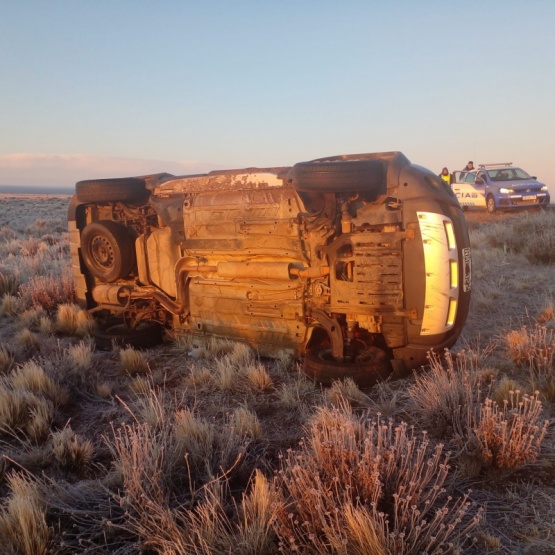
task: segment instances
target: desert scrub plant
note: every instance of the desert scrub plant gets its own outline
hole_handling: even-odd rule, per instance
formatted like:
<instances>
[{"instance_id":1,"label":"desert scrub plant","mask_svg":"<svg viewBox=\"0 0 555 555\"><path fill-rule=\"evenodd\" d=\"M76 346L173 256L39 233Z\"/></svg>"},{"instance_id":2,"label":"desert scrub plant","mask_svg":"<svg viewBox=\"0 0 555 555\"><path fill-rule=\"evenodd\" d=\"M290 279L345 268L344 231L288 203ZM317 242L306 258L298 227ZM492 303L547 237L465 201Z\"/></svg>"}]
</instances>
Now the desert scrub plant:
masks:
<instances>
[{"instance_id":1,"label":"desert scrub plant","mask_svg":"<svg viewBox=\"0 0 555 555\"><path fill-rule=\"evenodd\" d=\"M302 442L299 449L289 451L282 461L276 480L277 490L281 495L274 526L280 542L280 549L283 553L298 552L307 554L334 553L368 553L385 554L443 553L462 548L468 534L481 520L482 510L473 508L466 495L453 500L444 489L449 469L442 445L431 446L426 434L418 435L405 423L382 422L381 418L355 417L346 403L340 408L318 408L310 426L308 438Z\"/></svg>"},{"instance_id":2,"label":"desert scrub plant","mask_svg":"<svg viewBox=\"0 0 555 555\"><path fill-rule=\"evenodd\" d=\"M356 384L350 377L344 380L337 380L333 382L330 388L324 391L324 401L327 405L332 406L341 405L346 401L353 407L369 407L370 399L366 394L362 392Z\"/></svg>"},{"instance_id":3,"label":"desert scrub plant","mask_svg":"<svg viewBox=\"0 0 555 555\"><path fill-rule=\"evenodd\" d=\"M452 435L466 438L473 416L479 409L482 396L482 383L483 377L476 365L476 357L465 355L464 351L454 356L450 351L444 351L445 368L438 354L432 352L429 356L430 370L426 372L414 373L414 383L408 387L407 392L409 414L413 414L424 429L434 430L440 437Z\"/></svg>"},{"instance_id":4,"label":"desert scrub plant","mask_svg":"<svg viewBox=\"0 0 555 555\"><path fill-rule=\"evenodd\" d=\"M487 398L481 408L479 420L473 430L479 443L479 451L483 467L502 471L515 469L536 460L540 452L541 444L545 436L548 424L547 420L541 421L542 406L537 393L531 396L525 395L521 397L519 391L510 391L510 400L504 400L502 406Z\"/></svg>"},{"instance_id":5,"label":"desert scrub plant","mask_svg":"<svg viewBox=\"0 0 555 555\"><path fill-rule=\"evenodd\" d=\"M62 430L52 433L51 441L52 443L52 454L60 466L65 469L69 469L75 471L79 471L87 467L92 460L94 455L94 447L90 440L83 439L74 432L68 424Z\"/></svg>"},{"instance_id":6,"label":"desert scrub plant","mask_svg":"<svg viewBox=\"0 0 555 555\"><path fill-rule=\"evenodd\" d=\"M139 374L144 374L148 373L150 369L147 359L143 353L131 347L123 348L119 351L120 365L123 372L133 376Z\"/></svg>"},{"instance_id":7,"label":"desert scrub plant","mask_svg":"<svg viewBox=\"0 0 555 555\"><path fill-rule=\"evenodd\" d=\"M15 357L13 353L6 347L2 345L0 348L0 375L8 373L12 368L15 362Z\"/></svg>"},{"instance_id":8,"label":"desert scrub plant","mask_svg":"<svg viewBox=\"0 0 555 555\"><path fill-rule=\"evenodd\" d=\"M240 437L248 437L254 439L259 439L262 435L262 426L256 414L244 407L239 407L234 410L230 420L231 427Z\"/></svg>"},{"instance_id":9,"label":"desert scrub plant","mask_svg":"<svg viewBox=\"0 0 555 555\"><path fill-rule=\"evenodd\" d=\"M91 342L80 341L78 344L69 346L66 351L66 355L72 366L79 370L87 370L92 367L94 346Z\"/></svg>"},{"instance_id":10,"label":"desert scrub plant","mask_svg":"<svg viewBox=\"0 0 555 555\"><path fill-rule=\"evenodd\" d=\"M29 391L37 395L48 399L58 406L63 406L67 404L69 396L68 391L49 376L42 367L33 360L29 360L21 366L14 370L9 378L13 389L17 391Z\"/></svg>"},{"instance_id":11,"label":"desert scrub plant","mask_svg":"<svg viewBox=\"0 0 555 555\"><path fill-rule=\"evenodd\" d=\"M64 335L84 337L93 333L96 326L94 319L87 311L82 309L77 305L70 303L64 302L57 307L55 326L56 331Z\"/></svg>"},{"instance_id":12,"label":"desert scrub plant","mask_svg":"<svg viewBox=\"0 0 555 555\"><path fill-rule=\"evenodd\" d=\"M49 433L54 414L54 408L51 402L30 392L14 390L5 384L0 384L0 436L25 436L40 443L44 440Z\"/></svg>"},{"instance_id":13,"label":"desert scrub plant","mask_svg":"<svg viewBox=\"0 0 555 555\"><path fill-rule=\"evenodd\" d=\"M73 281L72 277L66 272L61 275L38 275L30 278L28 282L21 285L19 289L19 294L25 307L30 307L34 306L41 307L47 311L52 312L61 304L72 303L75 301L75 295Z\"/></svg>"},{"instance_id":14,"label":"desert scrub plant","mask_svg":"<svg viewBox=\"0 0 555 555\"><path fill-rule=\"evenodd\" d=\"M18 292L21 281L18 270L13 270L9 268L4 266L0 266L0 297L1 297L7 294L14 295Z\"/></svg>"},{"instance_id":15,"label":"desert scrub plant","mask_svg":"<svg viewBox=\"0 0 555 555\"><path fill-rule=\"evenodd\" d=\"M8 475L8 484L10 491L10 496L0 508L0 538L2 542L3 553L17 555L23 554L46 555L52 552L52 531L48 526L46 520L46 512L42 498L36 483L21 475L13 474Z\"/></svg>"},{"instance_id":16,"label":"desert scrub plant","mask_svg":"<svg viewBox=\"0 0 555 555\"><path fill-rule=\"evenodd\" d=\"M12 316L16 314L21 310L22 306L21 300L20 298L10 294L4 294L0 300L0 316Z\"/></svg>"},{"instance_id":17,"label":"desert scrub plant","mask_svg":"<svg viewBox=\"0 0 555 555\"><path fill-rule=\"evenodd\" d=\"M532 390L540 390L549 399L555 399L555 330L544 325L536 324L531 327L524 326L517 330L510 331L506 336L506 343L509 356L519 367L528 367Z\"/></svg>"},{"instance_id":18,"label":"desert scrub plant","mask_svg":"<svg viewBox=\"0 0 555 555\"><path fill-rule=\"evenodd\" d=\"M269 391L273 389L273 382L265 366L261 363L250 362L252 363L247 364L243 371L249 384L257 391Z\"/></svg>"}]
</instances>

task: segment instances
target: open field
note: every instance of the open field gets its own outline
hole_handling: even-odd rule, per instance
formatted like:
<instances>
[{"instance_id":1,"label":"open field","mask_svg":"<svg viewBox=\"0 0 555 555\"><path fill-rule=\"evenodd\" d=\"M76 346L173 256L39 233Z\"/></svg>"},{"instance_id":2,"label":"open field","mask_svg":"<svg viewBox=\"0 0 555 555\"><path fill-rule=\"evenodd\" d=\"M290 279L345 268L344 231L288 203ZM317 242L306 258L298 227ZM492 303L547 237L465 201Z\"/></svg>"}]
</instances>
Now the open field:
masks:
<instances>
[{"instance_id":1,"label":"open field","mask_svg":"<svg viewBox=\"0 0 555 555\"><path fill-rule=\"evenodd\" d=\"M555 426L549 425L555 413L555 211L503 214L467 213L473 249L473 295L470 315L462 337L452 352L431 354L429 366L405 379L393 380L362 392L350 381L324 389L303 377L293 359L261 360L245 346L224 341L199 342L181 338L151 350L94 351L91 335L95 323L74 305L66 225L67 196L0 195L0 554L218 554L262 555L278 553L381 554L454 553L555 555Z\"/></svg>"}]
</instances>

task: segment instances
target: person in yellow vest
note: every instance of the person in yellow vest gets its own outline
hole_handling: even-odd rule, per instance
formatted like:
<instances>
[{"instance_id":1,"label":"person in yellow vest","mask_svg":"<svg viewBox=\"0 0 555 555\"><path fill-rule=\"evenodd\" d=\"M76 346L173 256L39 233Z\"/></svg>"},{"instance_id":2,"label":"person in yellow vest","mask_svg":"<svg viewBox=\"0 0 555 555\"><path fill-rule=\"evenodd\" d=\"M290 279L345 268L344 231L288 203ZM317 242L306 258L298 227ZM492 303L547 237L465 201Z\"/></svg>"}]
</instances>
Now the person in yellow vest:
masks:
<instances>
[{"instance_id":1,"label":"person in yellow vest","mask_svg":"<svg viewBox=\"0 0 555 555\"><path fill-rule=\"evenodd\" d=\"M451 185L452 181L452 177L447 167L443 167L442 171L439 175L439 177L445 181L448 185Z\"/></svg>"}]
</instances>

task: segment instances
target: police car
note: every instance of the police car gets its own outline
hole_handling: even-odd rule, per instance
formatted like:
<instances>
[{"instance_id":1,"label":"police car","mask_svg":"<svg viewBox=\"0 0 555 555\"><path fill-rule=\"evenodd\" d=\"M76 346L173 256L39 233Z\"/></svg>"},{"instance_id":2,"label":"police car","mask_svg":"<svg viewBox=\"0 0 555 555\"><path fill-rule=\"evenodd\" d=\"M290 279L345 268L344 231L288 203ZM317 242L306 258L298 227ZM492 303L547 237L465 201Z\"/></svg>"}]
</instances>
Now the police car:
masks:
<instances>
[{"instance_id":1,"label":"police car","mask_svg":"<svg viewBox=\"0 0 555 555\"><path fill-rule=\"evenodd\" d=\"M469 172L463 171L457 171L453 173L452 188L462 207L484 208L490 213L500 210L526 208L537 206L547 206L550 202L550 197L546 185L537 181L536 176L531 176L521 168L515 167L509 162L504 163L486 164L479 165L478 169Z\"/></svg>"}]
</instances>

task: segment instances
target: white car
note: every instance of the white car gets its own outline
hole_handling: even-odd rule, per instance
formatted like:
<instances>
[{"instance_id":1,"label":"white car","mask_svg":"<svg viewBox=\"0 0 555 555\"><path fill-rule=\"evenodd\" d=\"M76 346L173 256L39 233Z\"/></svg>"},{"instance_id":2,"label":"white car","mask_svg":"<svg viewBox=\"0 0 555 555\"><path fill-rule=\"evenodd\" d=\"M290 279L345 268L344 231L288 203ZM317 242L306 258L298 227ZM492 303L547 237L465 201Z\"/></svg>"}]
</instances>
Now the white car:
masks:
<instances>
[{"instance_id":1,"label":"white car","mask_svg":"<svg viewBox=\"0 0 555 555\"><path fill-rule=\"evenodd\" d=\"M481 164L478 169L470 172L462 171L453 172L452 188L462 207L484 208L491 213L500 210L526 208L537 206L547 206L550 202L550 197L546 185L537 181L536 176L531 176L521 168L513 167L512 163L499 163L495 164Z\"/></svg>"}]
</instances>

